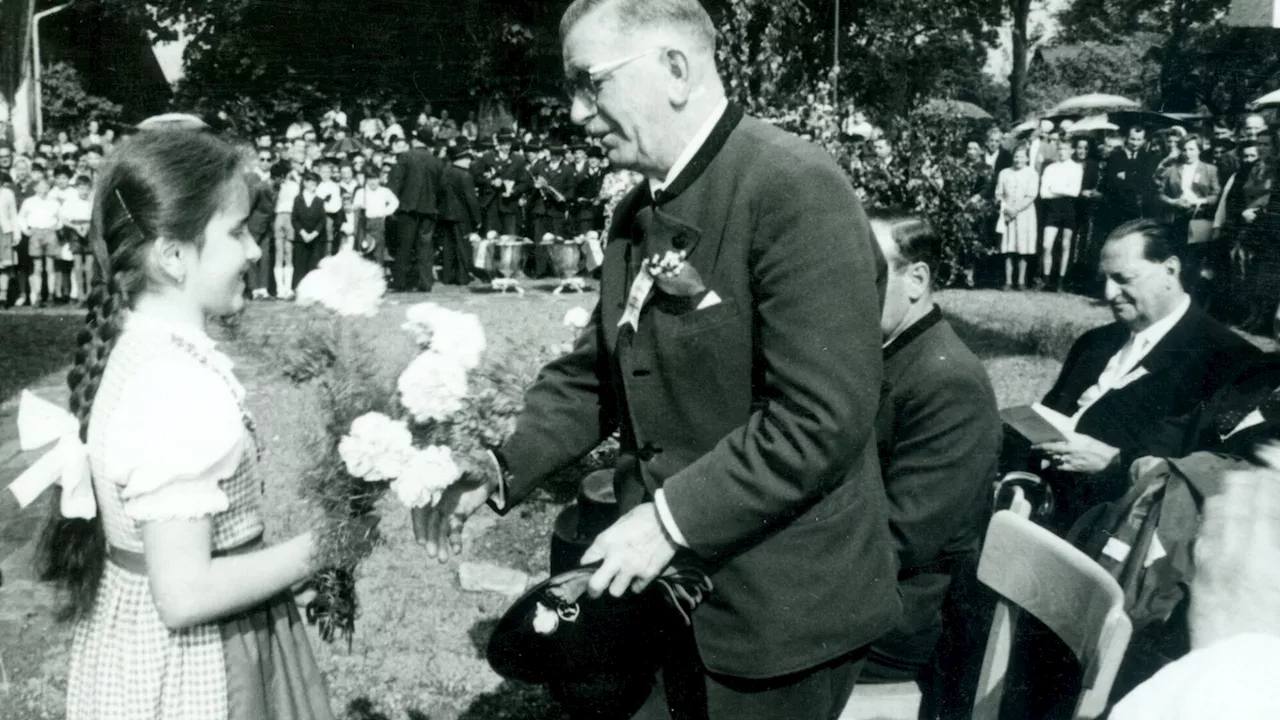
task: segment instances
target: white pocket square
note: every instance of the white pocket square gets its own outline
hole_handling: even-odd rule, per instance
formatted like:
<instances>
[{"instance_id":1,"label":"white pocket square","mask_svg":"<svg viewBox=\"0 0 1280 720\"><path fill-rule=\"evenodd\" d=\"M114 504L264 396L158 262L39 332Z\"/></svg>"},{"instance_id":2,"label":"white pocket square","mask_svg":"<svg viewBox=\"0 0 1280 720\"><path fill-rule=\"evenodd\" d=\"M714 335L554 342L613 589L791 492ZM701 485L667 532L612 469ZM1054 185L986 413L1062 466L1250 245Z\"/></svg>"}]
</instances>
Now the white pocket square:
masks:
<instances>
[{"instance_id":1,"label":"white pocket square","mask_svg":"<svg viewBox=\"0 0 1280 720\"><path fill-rule=\"evenodd\" d=\"M721 298L713 291L708 291L707 293L697 306L695 310L701 310L716 306L722 302Z\"/></svg>"}]
</instances>

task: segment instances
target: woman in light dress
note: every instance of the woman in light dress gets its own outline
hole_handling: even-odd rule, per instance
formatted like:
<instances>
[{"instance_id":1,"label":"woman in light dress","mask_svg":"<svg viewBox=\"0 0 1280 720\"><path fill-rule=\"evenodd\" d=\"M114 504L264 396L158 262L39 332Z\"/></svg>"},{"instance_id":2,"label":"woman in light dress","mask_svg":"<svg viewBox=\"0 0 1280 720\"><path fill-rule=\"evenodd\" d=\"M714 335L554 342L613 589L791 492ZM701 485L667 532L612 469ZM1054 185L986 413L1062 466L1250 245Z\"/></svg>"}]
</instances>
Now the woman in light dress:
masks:
<instances>
[{"instance_id":1,"label":"woman in light dress","mask_svg":"<svg viewBox=\"0 0 1280 720\"><path fill-rule=\"evenodd\" d=\"M1029 261L1035 255L1037 242L1037 218L1035 203L1039 190L1039 176L1030 165L1028 148L1024 145L1019 145L1012 154L1013 166L1002 170L997 179L996 198L1001 209L996 231L1003 236L1000 252L1005 255L1005 291L1013 288L1022 289L1026 288L1026 274ZM1016 258L1017 268L1017 282L1015 287L1013 271Z\"/></svg>"}]
</instances>

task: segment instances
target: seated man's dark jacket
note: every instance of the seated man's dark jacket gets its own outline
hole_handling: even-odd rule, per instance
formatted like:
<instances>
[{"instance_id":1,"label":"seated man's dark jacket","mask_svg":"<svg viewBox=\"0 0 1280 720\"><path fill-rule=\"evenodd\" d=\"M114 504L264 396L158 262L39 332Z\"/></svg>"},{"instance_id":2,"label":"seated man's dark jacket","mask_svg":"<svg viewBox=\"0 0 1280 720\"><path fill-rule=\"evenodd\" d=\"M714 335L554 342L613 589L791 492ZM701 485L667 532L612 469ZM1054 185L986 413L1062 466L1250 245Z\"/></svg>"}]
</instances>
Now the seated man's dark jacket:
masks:
<instances>
[{"instance_id":1,"label":"seated man's dark jacket","mask_svg":"<svg viewBox=\"0 0 1280 720\"><path fill-rule=\"evenodd\" d=\"M1169 507L1168 489L1156 510L1148 510L1142 522L1161 526L1168 559L1176 564L1150 564L1144 590L1126 588L1130 614L1140 618L1112 689L1112 703L1190 650L1186 590L1190 575L1188 543L1169 542L1169 535L1195 536L1205 494L1221 483L1221 477L1207 476L1198 478L1186 470L1190 467L1206 468L1216 475L1238 461L1258 462L1256 451L1263 443L1280 441L1280 354L1260 355L1229 377L1219 390L1190 413L1161 421L1148 433L1143 451L1124 454L1107 474L1130 480L1133 462L1143 456L1177 459L1191 493L1184 489L1178 497L1184 506L1176 512ZM1087 553L1096 556L1117 527L1115 512L1129 512L1139 489L1135 488L1119 502L1098 507L1079 520L1070 538ZM1019 650L1038 663L1037 672L1054 678L1054 668L1072 667L1071 653L1043 629L1032 627ZM1053 718L1070 716L1070 704L1060 700L1075 697L1059 682L1035 683L1023 700L1027 704L1017 716ZM1256 408L1261 410L1264 421L1233 433L1238 423ZM1169 528L1176 521L1190 526ZM1189 507L1188 497L1199 507ZM1134 578L1126 575L1125 582L1134 582ZM1168 604L1174 601L1179 603L1170 610Z\"/></svg>"},{"instance_id":2,"label":"seated man's dark jacket","mask_svg":"<svg viewBox=\"0 0 1280 720\"><path fill-rule=\"evenodd\" d=\"M1256 356L1253 361L1237 369L1214 395L1201 403L1194 411L1183 416L1165 419L1151 432L1145 448L1138 452L1123 453L1119 465L1126 472L1131 462L1141 456L1176 458L1202 451L1212 452L1257 462L1256 450L1261 444L1280 441L1280 352ZM1251 412L1260 409L1263 421L1233 433L1238 424Z\"/></svg>"},{"instance_id":3,"label":"seated man's dark jacket","mask_svg":"<svg viewBox=\"0 0 1280 720\"><path fill-rule=\"evenodd\" d=\"M976 554L989 512L989 489L997 470L1002 429L992 385L980 361L961 341L936 307L884 348L884 387L875 425L880 459L889 505L890 526L901 567L898 578L905 613L894 629L873 645L869 662L913 673L927 662L942 630L941 608L951 582L953 562L960 556Z\"/></svg>"},{"instance_id":4,"label":"seated man's dark jacket","mask_svg":"<svg viewBox=\"0 0 1280 720\"><path fill-rule=\"evenodd\" d=\"M1124 386L1107 392L1080 417L1075 430L1121 450L1122 457L1145 453L1162 420L1188 414L1226 382L1239 367L1257 357L1260 350L1192 304L1180 321L1155 345L1139 364L1147 373ZM1058 378L1041 403L1065 415L1075 415L1081 395L1096 383L1112 356L1121 350L1131 334L1128 328L1118 321L1086 332L1072 346ZM1084 482L1075 474L1044 471L1039 466L1039 456L1032 455L1029 469L1046 477L1056 489L1064 531L1084 510L1097 503L1116 499L1125 492L1124 483ZM1025 461L1006 461L1006 469Z\"/></svg>"}]
</instances>

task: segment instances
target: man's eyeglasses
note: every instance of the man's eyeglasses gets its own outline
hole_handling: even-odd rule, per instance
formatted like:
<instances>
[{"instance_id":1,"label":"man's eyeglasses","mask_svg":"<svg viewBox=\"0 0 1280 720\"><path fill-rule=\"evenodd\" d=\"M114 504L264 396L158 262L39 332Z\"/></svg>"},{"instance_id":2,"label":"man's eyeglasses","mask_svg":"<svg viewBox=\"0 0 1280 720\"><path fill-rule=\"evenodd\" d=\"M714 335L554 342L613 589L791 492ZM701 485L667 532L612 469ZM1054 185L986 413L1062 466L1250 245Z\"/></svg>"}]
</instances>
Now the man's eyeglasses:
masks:
<instances>
[{"instance_id":1,"label":"man's eyeglasses","mask_svg":"<svg viewBox=\"0 0 1280 720\"><path fill-rule=\"evenodd\" d=\"M622 67L655 51L666 49L658 47L651 47L633 55L617 60L597 64L588 68L575 71L565 79L563 89L571 103L581 97L590 108L595 109L599 93L605 80Z\"/></svg>"}]
</instances>

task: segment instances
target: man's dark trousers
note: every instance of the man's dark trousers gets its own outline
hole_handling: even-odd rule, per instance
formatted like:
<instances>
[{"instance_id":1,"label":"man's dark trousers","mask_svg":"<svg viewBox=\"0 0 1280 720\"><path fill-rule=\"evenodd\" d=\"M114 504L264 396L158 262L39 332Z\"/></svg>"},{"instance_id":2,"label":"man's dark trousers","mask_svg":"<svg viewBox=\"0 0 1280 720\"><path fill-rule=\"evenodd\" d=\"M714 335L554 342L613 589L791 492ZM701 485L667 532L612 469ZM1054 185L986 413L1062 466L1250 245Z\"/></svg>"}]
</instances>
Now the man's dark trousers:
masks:
<instances>
[{"instance_id":1,"label":"man's dark trousers","mask_svg":"<svg viewBox=\"0 0 1280 720\"><path fill-rule=\"evenodd\" d=\"M471 281L472 250L469 238L469 230L463 223L442 221L437 225L437 233L441 249L442 263L441 282L452 285L466 285Z\"/></svg>"},{"instance_id":2,"label":"man's dark trousers","mask_svg":"<svg viewBox=\"0 0 1280 720\"><path fill-rule=\"evenodd\" d=\"M632 720L705 720L709 717L742 720L774 720L801 718L816 720L838 720L852 693L866 661L868 648L862 648L814 668L779 678L752 680L707 673L702 667L690 633L684 641L676 640L655 686L644 706L633 716Z\"/></svg>"},{"instance_id":3,"label":"man's dark trousers","mask_svg":"<svg viewBox=\"0 0 1280 720\"><path fill-rule=\"evenodd\" d=\"M396 238L397 242L393 280L397 290L431 292L434 282L434 247L433 238L436 222L436 215L409 211L395 213Z\"/></svg>"}]
</instances>

